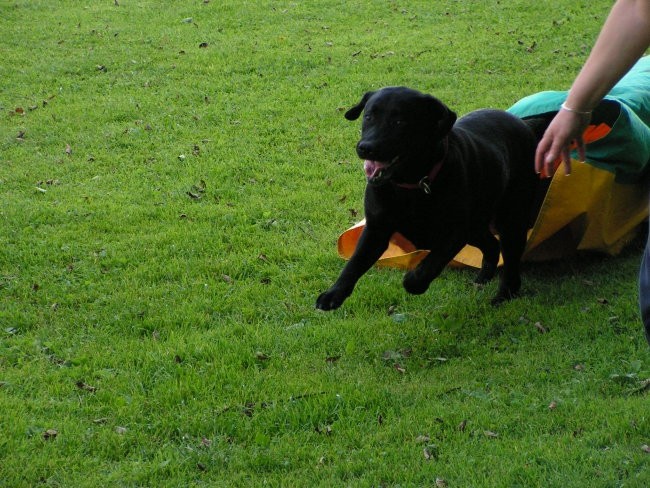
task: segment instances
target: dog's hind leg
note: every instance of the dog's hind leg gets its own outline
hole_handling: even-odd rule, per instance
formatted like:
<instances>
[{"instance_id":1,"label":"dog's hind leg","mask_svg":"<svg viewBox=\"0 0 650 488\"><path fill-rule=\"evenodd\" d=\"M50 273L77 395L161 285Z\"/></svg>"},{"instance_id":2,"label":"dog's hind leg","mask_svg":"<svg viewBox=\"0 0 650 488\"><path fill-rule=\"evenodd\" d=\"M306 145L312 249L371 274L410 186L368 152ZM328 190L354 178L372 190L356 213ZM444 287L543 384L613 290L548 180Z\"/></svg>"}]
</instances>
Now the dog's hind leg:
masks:
<instances>
[{"instance_id":1,"label":"dog's hind leg","mask_svg":"<svg viewBox=\"0 0 650 488\"><path fill-rule=\"evenodd\" d=\"M500 235L500 244L503 257L503 265L498 292L496 296L492 299L492 304L496 305L516 297L521 287L520 266L520 261L524 251L526 243L526 227L515 229L505 229Z\"/></svg>"},{"instance_id":2,"label":"dog's hind leg","mask_svg":"<svg viewBox=\"0 0 650 488\"><path fill-rule=\"evenodd\" d=\"M474 281L476 284L484 284L490 281L494 276L497 269L500 252L500 248L498 240L494 237L490 231L486 228L482 234L470 240L468 244L478 248L483 253L481 268Z\"/></svg>"}]
</instances>

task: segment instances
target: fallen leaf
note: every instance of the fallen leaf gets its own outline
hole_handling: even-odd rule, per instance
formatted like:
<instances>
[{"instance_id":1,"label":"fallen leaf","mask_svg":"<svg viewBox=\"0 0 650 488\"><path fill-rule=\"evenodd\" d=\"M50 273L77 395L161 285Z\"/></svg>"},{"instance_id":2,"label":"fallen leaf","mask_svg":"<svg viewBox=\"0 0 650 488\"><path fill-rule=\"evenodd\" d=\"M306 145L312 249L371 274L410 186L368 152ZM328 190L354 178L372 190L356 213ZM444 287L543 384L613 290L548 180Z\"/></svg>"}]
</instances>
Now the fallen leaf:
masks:
<instances>
[{"instance_id":1,"label":"fallen leaf","mask_svg":"<svg viewBox=\"0 0 650 488\"><path fill-rule=\"evenodd\" d=\"M43 438L46 440L52 440L56 438L58 434L58 431L54 429L47 429L43 434Z\"/></svg>"},{"instance_id":2,"label":"fallen leaf","mask_svg":"<svg viewBox=\"0 0 650 488\"><path fill-rule=\"evenodd\" d=\"M199 44L199 48L206 48L208 47L208 43L207 42L203 42Z\"/></svg>"},{"instance_id":3,"label":"fallen leaf","mask_svg":"<svg viewBox=\"0 0 650 488\"><path fill-rule=\"evenodd\" d=\"M326 362L329 363L334 363L338 361L341 357L342 356L338 355L336 356L332 356L326 357Z\"/></svg>"},{"instance_id":4,"label":"fallen leaf","mask_svg":"<svg viewBox=\"0 0 650 488\"><path fill-rule=\"evenodd\" d=\"M17 140L22 142L23 140L24 142L25 131L19 131L17 136L16 137Z\"/></svg>"},{"instance_id":5,"label":"fallen leaf","mask_svg":"<svg viewBox=\"0 0 650 488\"><path fill-rule=\"evenodd\" d=\"M120 435L124 435L127 431L127 428L122 426L118 426L115 428L115 432Z\"/></svg>"},{"instance_id":6,"label":"fallen leaf","mask_svg":"<svg viewBox=\"0 0 650 488\"><path fill-rule=\"evenodd\" d=\"M457 428L460 432L464 432L466 428L467 424L467 420L463 420L457 427Z\"/></svg>"},{"instance_id":7,"label":"fallen leaf","mask_svg":"<svg viewBox=\"0 0 650 488\"><path fill-rule=\"evenodd\" d=\"M545 334L549 331L540 323L542 322L536 322L534 325L538 332L542 334Z\"/></svg>"},{"instance_id":8,"label":"fallen leaf","mask_svg":"<svg viewBox=\"0 0 650 488\"><path fill-rule=\"evenodd\" d=\"M650 454L650 446L646 444L645 444L641 446L641 450L646 453Z\"/></svg>"},{"instance_id":9,"label":"fallen leaf","mask_svg":"<svg viewBox=\"0 0 650 488\"><path fill-rule=\"evenodd\" d=\"M16 114L20 115L24 115L25 110L21 107L16 107L14 111Z\"/></svg>"},{"instance_id":10,"label":"fallen leaf","mask_svg":"<svg viewBox=\"0 0 650 488\"><path fill-rule=\"evenodd\" d=\"M221 277L223 281L229 284L233 282L233 280L229 275L225 274L224 273Z\"/></svg>"},{"instance_id":11,"label":"fallen leaf","mask_svg":"<svg viewBox=\"0 0 650 488\"><path fill-rule=\"evenodd\" d=\"M437 446L433 445L428 445L430 446L426 446L423 450L423 454L426 460L434 460L438 458L438 450Z\"/></svg>"},{"instance_id":12,"label":"fallen leaf","mask_svg":"<svg viewBox=\"0 0 650 488\"><path fill-rule=\"evenodd\" d=\"M67 155L71 155L72 151L71 146L68 144L66 144L65 152Z\"/></svg>"},{"instance_id":13,"label":"fallen leaf","mask_svg":"<svg viewBox=\"0 0 650 488\"><path fill-rule=\"evenodd\" d=\"M551 410L555 410L557 407L557 402L553 401L549 404L548 408Z\"/></svg>"},{"instance_id":14,"label":"fallen leaf","mask_svg":"<svg viewBox=\"0 0 650 488\"><path fill-rule=\"evenodd\" d=\"M212 443L212 440L205 438L207 437L202 437L201 442L201 446L204 447L210 447Z\"/></svg>"},{"instance_id":15,"label":"fallen leaf","mask_svg":"<svg viewBox=\"0 0 650 488\"><path fill-rule=\"evenodd\" d=\"M87 384L86 383L82 381L78 381L76 384L76 386L80 389L93 393L96 392L97 388Z\"/></svg>"},{"instance_id":16,"label":"fallen leaf","mask_svg":"<svg viewBox=\"0 0 650 488\"><path fill-rule=\"evenodd\" d=\"M608 299L604 298L598 298L597 301L600 304L605 305L609 303Z\"/></svg>"},{"instance_id":17,"label":"fallen leaf","mask_svg":"<svg viewBox=\"0 0 650 488\"><path fill-rule=\"evenodd\" d=\"M270 262L268 258L264 253L260 253L258 256L258 259L268 264L270 264Z\"/></svg>"},{"instance_id":18,"label":"fallen leaf","mask_svg":"<svg viewBox=\"0 0 650 488\"><path fill-rule=\"evenodd\" d=\"M404 367L398 363L396 363L395 362L394 367L398 372L402 374L406 373L406 371L405 367Z\"/></svg>"},{"instance_id":19,"label":"fallen leaf","mask_svg":"<svg viewBox=\"0 0 650 488\"><path fill-rule=\"evenodd\" d=\"M498 434L492 431L486 430L485 432L484 430L484 435L489 438L498 438L499 436Z\"/></svg>"},{"instance_id":20,"label":"fallen leaf","mask_svg":"<svg viewBox=\"0 0 650 488\"><path fill-rule=\"evenodd\" d=\"M255 356L256 360L261 361L266 361L270 359L270 356L260 351L256 351L255 354Z\"/></svg>"},{"instance_id":21,"label":"fallen leaf","mask_svg":"<svg viewBox=\"0 0 650 488\"><path fill-rule=\"evenodd\" d=\"M247 402L241 409L241 413L246 416L248 417L252 417L255 409L256 404L253 402Z\"/></svg>"},{"instance_id":22,"label":"fallen leaf","mask_svg":"<svg viewBox=\"0 0 650 488\"><path fill-rule=\"evenodd\" d=\"M191 190L192 190L198 193L205 193L206 189L206 183L204 180L200 180L200 181L192 186Z\"/></svg>"},{"instance_id":23,"label":"fallen leaf","mask_svg":"<svg viewBox=\"0 0 650 488\"><path fill-rule=\"evenodd\" d=\"M416 437L415 442L419 444L426 443L430 442L430 436L426 435L418 435L420 436Z\"/></svg>"},{"instance_id":24,"label":"fallen leaf","mask_svg":"<svg viewBox=\"0 0 650 488\"><path fill-rule=\"evenodd\" d=\"M436 478L435 484L436 482L436 487L441 488L445 488L448 486L446 480L445 480L441 478Z\"/></svg>"},{"instance_id":25,"label":"fallen leaf","mask_svg":"<svg viewBox=\"0 0 650 488\"><path fill-rule=\"evenodd\" d=\"M317 427L316 430L317 433L322 434L328 435L328 436L332 434L332 427L329 425L324 426L326 427L320 428L322 427Z\"/></svg>"},{"instance_id":26,"label":"fallen leaf","mask_svg":"<svg viewBox=\"0 0 650 488\"><path fill-rule=\"evenodd\" d=\"M96 419L95 418L92 422L96 424L105 424L108 420L108 418L104 417Z\"/></svg>"},{"instance_id":27,"label":"fallen leaf","mask_svg":"<svg viewBox=\"0 0 650 488\"><path fill-rule=\"evenodd\" d=\"M650 378L649 378L640 382L640 386L632 391L632 393L637 394L643 393L649 390L650 390Z\"/></svg>"},{"instance_id":28,"label":"fallen leaf","mask_svg":"<svg viewBox=\"0 0 650 488\"><path fill-rule=\"evenodd\" d=\"M192 191L187 191L186 194L192 199L198 200L201 199L201 195L196 193L190 192Z\"/></svg>"}]
</instances>

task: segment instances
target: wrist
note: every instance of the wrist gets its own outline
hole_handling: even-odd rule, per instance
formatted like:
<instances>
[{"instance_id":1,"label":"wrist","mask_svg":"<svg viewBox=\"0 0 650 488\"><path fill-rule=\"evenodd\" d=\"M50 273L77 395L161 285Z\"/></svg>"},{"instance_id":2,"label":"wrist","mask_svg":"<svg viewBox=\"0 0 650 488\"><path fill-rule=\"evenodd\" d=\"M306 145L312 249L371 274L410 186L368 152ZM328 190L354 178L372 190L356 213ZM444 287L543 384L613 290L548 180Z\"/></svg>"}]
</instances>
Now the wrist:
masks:
<instances>
[{"instance_id":1,"label":"wrist","mask_svg":"<svg viewBox=\"0 0 650 488\"><path fill-rule=\"evenodd\" d=\"M561 105L561 109L575 114L578 115L586 117L587 116L591 116L593 110L589 110L581 108L575 108L570 106L565 103L567 102L563 102Z\"/></svg>"}]
</instances>

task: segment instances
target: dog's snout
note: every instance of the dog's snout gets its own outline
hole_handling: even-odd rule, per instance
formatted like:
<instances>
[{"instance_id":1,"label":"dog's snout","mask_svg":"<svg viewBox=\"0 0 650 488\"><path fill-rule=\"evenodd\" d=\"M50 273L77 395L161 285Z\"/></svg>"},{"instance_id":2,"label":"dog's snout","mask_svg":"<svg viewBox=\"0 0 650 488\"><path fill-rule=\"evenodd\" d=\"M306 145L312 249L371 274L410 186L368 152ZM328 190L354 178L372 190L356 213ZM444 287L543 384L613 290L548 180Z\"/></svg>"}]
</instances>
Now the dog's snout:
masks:
<instances>
[{"instance_id":1,"label":"dog's snout","mask_svg":"<svg viewBox=\"0 0 650 488\"><path fill-rule=\"evenodd\" d=\"M373 159L374 152L374 148L371 142L364 140L358 142L356 149L358 156L363 159Z\"/></svg>"}]
</instances>

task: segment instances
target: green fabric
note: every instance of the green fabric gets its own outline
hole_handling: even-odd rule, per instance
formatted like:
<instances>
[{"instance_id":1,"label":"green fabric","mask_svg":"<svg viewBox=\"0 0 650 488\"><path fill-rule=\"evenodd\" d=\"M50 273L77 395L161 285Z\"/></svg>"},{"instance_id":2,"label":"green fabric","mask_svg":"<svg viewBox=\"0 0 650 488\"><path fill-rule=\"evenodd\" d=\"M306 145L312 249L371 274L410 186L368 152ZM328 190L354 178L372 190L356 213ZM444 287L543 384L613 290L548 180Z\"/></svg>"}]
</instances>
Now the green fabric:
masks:
<instances>
[{"instance_id":1,"label":"green fabric","mask_svg":"<svg viewBox=\"0 0 650 488\"><path fill-rule=\"evenodd\" d=\"M606 137L587 145L586 158L587 162L599 168L615 173L617 183L636 183L644 176L650 165L650 56L646 56L637 62L629 72L610 92L602 103L593 112L592 123L606 122L613 129ZM510 108L509 112L524 118L558 111L568 95L568 91L549 91L535 94L522 99Z\"/></svg>"}]
</instances>

